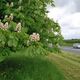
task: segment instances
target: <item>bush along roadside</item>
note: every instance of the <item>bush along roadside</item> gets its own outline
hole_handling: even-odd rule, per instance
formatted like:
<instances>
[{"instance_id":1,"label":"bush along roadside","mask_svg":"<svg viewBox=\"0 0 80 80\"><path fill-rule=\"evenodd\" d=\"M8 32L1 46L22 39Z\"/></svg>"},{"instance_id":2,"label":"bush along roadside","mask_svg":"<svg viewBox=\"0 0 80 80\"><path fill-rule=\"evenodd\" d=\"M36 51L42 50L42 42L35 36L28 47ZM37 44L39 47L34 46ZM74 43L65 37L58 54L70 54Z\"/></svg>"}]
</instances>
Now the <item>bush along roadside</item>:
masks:
<instances>
[{"instance_id":1,"label":"bush along roadside","mask_svg":"<svg viewBox=\"0 0 80 80\"><path fill-rule=\"evenodd\" d=\"M0 4L3 5L0 8L0 50L1 52L5 52L9 54L9 51L14 52L15 52L22 49L26 47L27 51L28 49L27 53L31 48L33 50L32 55L33 53L40 54L44 54L42 53L43 51L45 55L45 52L50 51L54 51L59 52L59 50L58 46L62 39L60 28L59 24L58 23L53 21L53 20L48 18L47 16L48 10L47 12L46 8L48 4L53 5L53 0L44 1L38 0L39 1L33 0L34 1L26 0L1 0Z\"/></svg>"}]
</instances>

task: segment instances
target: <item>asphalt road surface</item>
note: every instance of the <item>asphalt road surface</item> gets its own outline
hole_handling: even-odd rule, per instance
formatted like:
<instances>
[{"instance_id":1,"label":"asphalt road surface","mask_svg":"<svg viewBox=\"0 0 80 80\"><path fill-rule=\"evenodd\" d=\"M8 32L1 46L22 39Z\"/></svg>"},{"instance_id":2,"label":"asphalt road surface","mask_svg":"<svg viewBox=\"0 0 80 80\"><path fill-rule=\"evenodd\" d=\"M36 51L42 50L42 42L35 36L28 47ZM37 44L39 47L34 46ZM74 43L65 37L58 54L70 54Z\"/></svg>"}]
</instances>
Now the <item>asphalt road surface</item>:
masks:
<instances>
[{"instance_id":1,"label":"asphalt road surface","mask_svg":"<svg viewBox=\"0 0 80 80\"><path fill-rule=\"evenodd\" d=\"M80 49L76 49L72 47L61 47L61 50L73 53L78 54L80 54Z\"/></svg>"}]
</instances>

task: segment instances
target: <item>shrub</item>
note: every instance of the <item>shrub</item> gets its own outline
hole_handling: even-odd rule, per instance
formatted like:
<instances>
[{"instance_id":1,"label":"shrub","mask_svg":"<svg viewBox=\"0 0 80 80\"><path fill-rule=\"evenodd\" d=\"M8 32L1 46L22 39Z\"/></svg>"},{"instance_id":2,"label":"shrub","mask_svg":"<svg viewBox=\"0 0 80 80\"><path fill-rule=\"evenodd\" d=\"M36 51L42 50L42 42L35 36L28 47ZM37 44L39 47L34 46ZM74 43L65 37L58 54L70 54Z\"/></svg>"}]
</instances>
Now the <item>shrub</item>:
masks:
<instances>
[{"instance_id":1,"label":"shrub","mask_svg":"<svg viewBox=\"0 0 80 80\"><path fill-rule=\"evenodd\" d=\"M11 51L15 51L25 47L30 47L32 46L33 47L37 45L35 44L34 43L35 40L35 43L38 43L38 42L42 44L43 45L42 47L39 43L39 46L40 46L46 50L50 51L54 51L54 50L58 51L58 46L55 45L59 44L61 42L62 38L59 24L58 23L53 21L53 20L48 18L47 15L48 12L46 8L48 4L49 5L53 5L54 0L1 0L0 3L1 7L0 8L0 30L1 34L0 36L2 36L1 40L0 41L0 46L5 48L8 47ZM48 45L51 43L53 45L54 45L54 48L52 45L52 48L51 49ZM35 32L35 36L34 34Z\"/></svg>"}]
</instances>

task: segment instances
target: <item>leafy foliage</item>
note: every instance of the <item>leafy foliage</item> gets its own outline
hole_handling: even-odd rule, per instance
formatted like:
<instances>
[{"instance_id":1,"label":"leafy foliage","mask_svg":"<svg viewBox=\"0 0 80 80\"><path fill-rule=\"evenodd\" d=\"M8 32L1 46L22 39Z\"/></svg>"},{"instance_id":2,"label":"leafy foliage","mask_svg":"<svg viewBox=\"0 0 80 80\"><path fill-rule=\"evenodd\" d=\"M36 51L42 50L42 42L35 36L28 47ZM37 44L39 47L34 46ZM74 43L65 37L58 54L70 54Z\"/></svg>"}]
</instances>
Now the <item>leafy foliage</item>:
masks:
<instances>
[{"instance_id":1,"label":"leafy foliage","mask_svg":"<svg viewBox=\"0 0 80 80\"><path fill-rule=\"evenodd\" d=\"M1 49L2 47L6 48L4 47L8 47L11 49L9 50L15 51L22 48L27 47L31 48L32 50L32 46L34 49L34 46L37 48L36 44L32 44L34 43L34 42L31 42L29 38L30 35L34 33L38 33L40 36L40 41L35 42L36 43L38 43L40 50L42 47L44 53L44 49L50 51L54 51L54 50L58 51L59 50L58 47L59 44L62 39L61 33L60 31L60 27L58 23L56 22L55 22L47 17L47 14L48 12L46 8L47 8L47 5L51 5L54 6L54 1L52 0L0 0L0 6L1 4L0 11L0 18L2 23L4 23L8 22L9 24L9 25L8 29L4 31L5 30L0 30L0 36L3 36L0 39L0 45ZM16 26L20 25L20 22L22 27L17 27L17 30L21 30L16 32L15 27L16 29ZM48 45L51 44L52 44L52 47ZM39 43L40 43L44 46L41 46Z\"/></svg>"},{"instance_id":2,"label":"leafy foliage","mask_svg":"<svg viewBox=\"0 0 80 80\"><path fill-rule=\"evenodd\" d=\"M22 32L20 33L13 32L0 30L0 34L1 32L0 37L1 35L0 42L0 48L3 48L8 47L12 50L16 50L20 48L20 49L28 45L27 44L28 35Z\"/></svg>"}]
</instances>

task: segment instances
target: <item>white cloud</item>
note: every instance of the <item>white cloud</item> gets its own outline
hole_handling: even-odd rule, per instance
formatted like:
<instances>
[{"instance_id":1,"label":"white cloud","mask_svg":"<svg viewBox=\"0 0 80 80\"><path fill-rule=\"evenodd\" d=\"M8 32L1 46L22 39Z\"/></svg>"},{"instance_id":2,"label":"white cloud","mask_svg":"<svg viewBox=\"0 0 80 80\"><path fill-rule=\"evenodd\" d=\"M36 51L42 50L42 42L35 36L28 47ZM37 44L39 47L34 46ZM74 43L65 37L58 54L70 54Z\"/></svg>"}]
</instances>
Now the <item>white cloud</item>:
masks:
<instances>
[{"instance_id":1,"label":"white cloud","mask_svg":"<svg viewBox=\"0 0 80 80\"><path fill-rule=\"evenodd\" d=\"M64 16L65 17L60 20L59 21L60 25L65 28L66 28L66 27L75 29L80 28L80 12L76 13L78 12L68 15Z\"/></svg>"},{"instance_id":2,"label":"white cloud","mask_svg":"<svg viewBox=\"0 0 80 80\"><path fill-rule=\"evenodd\" d=\"M54 7L56 8L49 7L48 10L51 12L49 13L48 14L49 17L54 19L56 22L56 19L59 23L61 27L62 35L63 35L65 39L76 38L80 38L79 34L80 36L80 12L76 12L76 4L74 0L69 0L68 3L67 3L63 6L59 7L61 6ZM64 2L66 1L64 0L63 0ZM58 1L60 0L56 0Z\"/></svg>"}]
</instances>

